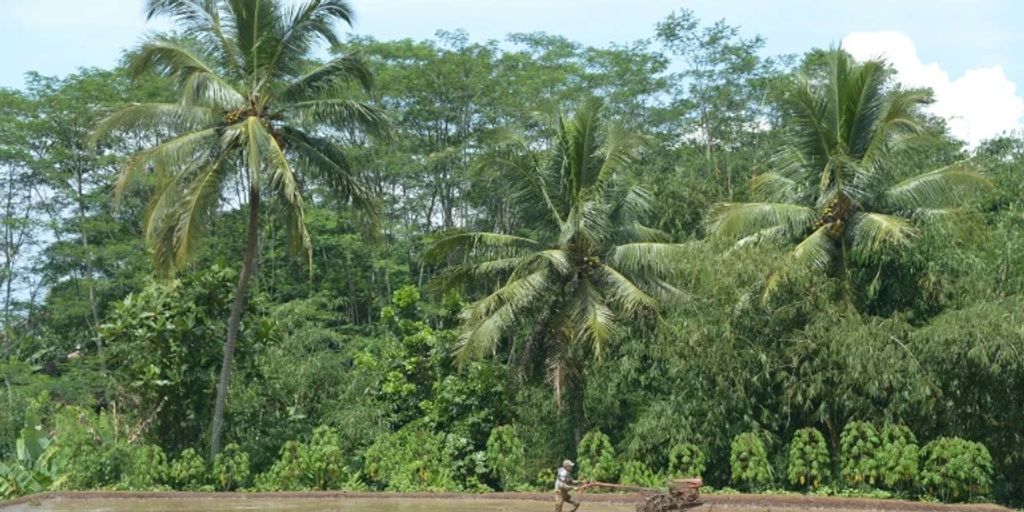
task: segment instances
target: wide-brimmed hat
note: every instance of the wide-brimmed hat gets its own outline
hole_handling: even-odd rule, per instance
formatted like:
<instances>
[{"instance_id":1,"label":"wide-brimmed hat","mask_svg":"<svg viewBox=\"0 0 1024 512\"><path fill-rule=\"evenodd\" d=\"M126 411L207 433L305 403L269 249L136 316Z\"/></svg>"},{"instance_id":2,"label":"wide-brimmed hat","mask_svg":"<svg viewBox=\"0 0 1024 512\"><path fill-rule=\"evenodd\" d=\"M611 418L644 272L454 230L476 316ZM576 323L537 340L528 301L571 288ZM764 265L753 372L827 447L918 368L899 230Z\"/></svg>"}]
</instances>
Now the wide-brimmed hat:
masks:
<instances>
[{"instance_id":1,"label":"wide-brimmed hat","mask_svg":"<svg viewBox=\"0 0 1024 512\"><path fill-rule=\"evenodd\" d=\"M570 460L567 459L563 461L562 465L565 466L574 466L575 464Z\"/></svg>"}]
</instances>

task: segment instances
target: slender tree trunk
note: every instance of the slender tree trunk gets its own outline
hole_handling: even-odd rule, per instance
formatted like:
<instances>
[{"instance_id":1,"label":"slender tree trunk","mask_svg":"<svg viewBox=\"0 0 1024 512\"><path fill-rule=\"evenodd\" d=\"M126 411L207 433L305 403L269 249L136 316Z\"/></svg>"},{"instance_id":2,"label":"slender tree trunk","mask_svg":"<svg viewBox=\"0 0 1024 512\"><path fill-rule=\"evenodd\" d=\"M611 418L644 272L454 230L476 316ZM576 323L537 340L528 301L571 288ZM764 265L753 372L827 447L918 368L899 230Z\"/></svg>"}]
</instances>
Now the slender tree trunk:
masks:
<instances>
[{"instance_id":1,"label":"slender tree trunk","mask_svg":"<svg viewBox=\"0 0 1024 512\"><path fill-rule=\"evenodd\" d=\"M233 358L245 299L246 289L254 267L256 254L258 247L260 198L258 190L250 186L249 195L249 208L248 231L242 269L239 278L229 318L227 335L224 347L224 353L216 397L214 415L211 430L211 459L219 453L223 426L224 411L233 362Z\"/></svg>"},{"instance_id":2,"label":"slender tree trunk","mask_svg":"<svg viewBox=\"0 0 1024 512\"><path fill-rule=\"evenodd\" d=\"M578 447L583 437L583 429L585 421L585 408L582 383L577 383L575 387L577 388L574 393L572 418L573 426L573 433L574 447Z\"/></svg>"},{"instance_id":3,"label":"slender tree trunk","mask_svg":"<svg viewBox=\"0 0 1024 512\"><path fill-rule=\"evenodd\" d=\"M94 336L98 355L102 355L102 341L98 335L99 321L93 278L94 274L93 260L88 240L88 236L85 225L86 215L86 209L84 195L84 178L80 170L75 171L75 183L77 195L78 211L78 219L80 240L84 253L85 274Z\"/></svg>"}]
</instances>

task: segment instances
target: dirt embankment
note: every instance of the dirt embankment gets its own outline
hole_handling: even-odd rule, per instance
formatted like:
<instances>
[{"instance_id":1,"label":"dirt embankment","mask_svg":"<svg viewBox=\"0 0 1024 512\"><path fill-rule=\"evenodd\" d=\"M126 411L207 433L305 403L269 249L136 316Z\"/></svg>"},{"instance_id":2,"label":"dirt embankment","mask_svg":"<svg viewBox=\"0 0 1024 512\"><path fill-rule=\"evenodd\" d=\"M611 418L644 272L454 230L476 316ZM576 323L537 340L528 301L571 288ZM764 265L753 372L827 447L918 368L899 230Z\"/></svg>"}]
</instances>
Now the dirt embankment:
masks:
<instances>
[{"instance_id":1,"label":"dirt embankment","mask_svg":"<svg viewBox=\"0 0 1024 512\"><path fill-rule=\"evenodd\" d=\"M499 493L477 494L451 493L392 493L370 492L275 492L271 493L203 492L139 492L83 491L79 492L59 492L38 494L0 503L0 509L15 505L53 500L95 500L124 499L169 500L180 499L197 500L322 499L326 500L363 499L485 500L512 500L549 501L553 497L547 493ZM939 504L898 500L891 500L793 495L768 495L737 494L733 495L701 495L702 506L691 509L695 512L712 510L717 507L732 509L799 509L810 510L923 512L927 511L946 512L1014 512L1010 509L992 504ZM585 502L618 503L640 503L650 494L636 493L616 493L612 494L587 494L582 497Z\"/></svg>"}]
</instances>

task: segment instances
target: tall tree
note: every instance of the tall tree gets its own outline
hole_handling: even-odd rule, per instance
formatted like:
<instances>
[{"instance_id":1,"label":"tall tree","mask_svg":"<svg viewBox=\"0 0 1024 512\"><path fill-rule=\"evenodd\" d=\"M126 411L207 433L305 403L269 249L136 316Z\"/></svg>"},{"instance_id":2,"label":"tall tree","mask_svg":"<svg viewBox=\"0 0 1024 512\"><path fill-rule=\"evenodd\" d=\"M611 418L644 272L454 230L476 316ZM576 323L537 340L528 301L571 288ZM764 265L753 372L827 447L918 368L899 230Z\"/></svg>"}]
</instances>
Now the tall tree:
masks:
<instances>
[{"instance_id":1,"label":"tall tree","mask_svg":"<svg viewBox=\"0 0 1024 512\"><path fill-rule=\"evenodd\" d=\"M28 290L19 290L19 285L28 280L29 275L22 275L25 253L32 247L40 229L33 218L39 198L37 192L39 185L38 176L28 168L29 155L27 150L29 131L26 125L29 114L29 101L19 92L0 89L0 240L0 255L3 259L0 269L0 293L3 297L2 325L4 331L9 330L16 311L17 294Z\"/></svg>"},{"instance_id":2,"label":"tall tree","mask_svg":"<svg viewBox=\"0 0 1024 512\"><path fill-rule=\"evenodd\" d=\"M919 107L931 100L929 90L905 89L893 84L892 74L882 59L858 63L841 48L816 56L825 63L822 73L800 75L785 99L785 121L790 141L773 160L774 170L751 179L752 193L763 201L744 203L717 203L707 217L710 230L723 236L739 238L738 245L760 242L796 243L766 280L763 297L767 299L784 282L799 272L830 272L839 275L847 301L851 301L848 271L851 261L866 261L887 249L908 246L919 231L915 223L955 214L965 187L988 184L986 178L967 163L961 162L905 178L892 159L893 152L913 142L923 129Z\"/></svg>"},{"instance_id":3,"label":"tall tree","mask_svg":"<svg viewBox=\"0 0 1024 512\"><path fill-rule=\"evenodd\" d=\"M491 160L508 179L514 180L523 228L522 233L454 232L442 237L431 247L431 254L462 259L441 276L441 284L467 282L494 287L490 293L467 308L460 343L462 357L478 357L497 351L503 340L509 340L508 352L527 370L544 367L558 402L567 393L573 406L574 435L577 443L582 434L582 396L584 364L588 358L600 356L605 346L621 332L624 321L637 315L657 313L664 300L680 293L670 282L669 257L676 245L662 242L667 236L640 224L649 208L647 191L631 185L627 172L638 158L644 139L601 119L602 104L594 99L583 104L571 118L558 120L556 136L536 147L547 147L543 152L531 151L526 143L512 143ZM526 336L516 336L516 328L532 328Z\"/></svg>"},{"instance_id":4,"label":"tall tree","mask_svg":"<svg viewBox=\"0 0 1024 512\"><path fill-rule=\"evenodd\" d=\"M331 131L357 126L366 134L382 133L386 124L382 112L350 97L353 83L368 91L373 79L359 59L346 54L319 65L311 65L310 54L318 43L339 44L334 25L339 22L352 23L352 8L343 0L310 0L294 5L278 0L148 0L147 17L167 16L176 21L184 37L158 35L145 42L130 59L136 76L152 71L178 80L180 100L175 103L130 105L104 120L96 129L97 138L115 131L130 134L138 131L174 134L162 142L136 154L123 168L115 189L121 193L135 178L151 169L157 183L145 222L145 237L152 249L157 270L167 274L185 266L197 247L197 241L223 201L225 189L238 182L247 189L248 223L242 266L229 319L211 429L210 452L214 456L220 449L225 404L248 281L253 274L257 256L263 198L274 197L286 222L293 248L311 258L311 241L305 226L302 185L305 180L319 180L364 212L372 213L376 206L343 153L328 137Z\"/></svg>"}]
</instances>

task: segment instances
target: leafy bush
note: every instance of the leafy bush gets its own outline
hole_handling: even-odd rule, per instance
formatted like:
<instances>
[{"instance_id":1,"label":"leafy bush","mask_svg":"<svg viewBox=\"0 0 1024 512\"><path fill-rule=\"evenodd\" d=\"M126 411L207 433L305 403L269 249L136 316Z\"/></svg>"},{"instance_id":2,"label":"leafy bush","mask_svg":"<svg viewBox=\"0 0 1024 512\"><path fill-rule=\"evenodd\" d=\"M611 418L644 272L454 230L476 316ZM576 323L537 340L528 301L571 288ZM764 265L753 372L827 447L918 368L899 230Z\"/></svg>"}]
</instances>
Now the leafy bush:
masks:
<instances>
[{"instance_id":1,"label":"leafy bush","mask_svg":"<svg viewBox=\"0 0 1024 512\"><path fill-rule=\"evenodd\" d=\"M259 475L255 478L254 487L260 491L290 491L307 490L301 461L303 446L300 442L292 440L286 442L280 450L278 458L268 471Z\"/></svg>"},{"instance_id":2,"label":"leafy bush","mask_svg":"<svg viewBox=\"0 0 1024 512\"><path fill-rule=\"evenodd\" d=\"M955 437L943 437L926 444L922 451L923 463L920 480L927 494L945 501L964 501L987 496L991 491L993 467L991 455L984 445Z\"/></svg>"},{"instance_id":3,"label":"leafy bush","mask_svg":"<svg viewBox=\"0 0 1024 512\"><path fill-rule=\"evenodd\" d=\"M800 429L795 432L789 448L788 457L788 478L791 484L801 488L820 488L829 478L829 469L830 459L828 449L824 438L820 431L811 427Z\"/></svg>"},{"instance_id":4,"label":"leafy bush","mask_svg":"<svg viewBox=\"0 0 1024 512\"><path fill-rule=\"evenodd\" d=\"M450 433L440 437L444 440L443 447L446 459L452 461L451 473L453 479L462 490L470 492L490 492L494 490L484 483L488 479L489 471L486 461L486 451L478 450L471 439L461 435Z\"/></svg>"},{"instance_id":5,"label":"leafy bush","mask_svg":"<svg viewBox=\"0 0 1024 512\"><path fill-rule=\"evenodd\" d=\"M340 489L349 478L349 471L345 463L339 436L335 430L326 426L321 426L314 430L311 441L299 454L304 476L309 479L309 486L313 489L321 490Z\"/></svg>"},{"instance_id":6,"label":"leafy bush","mask_svg":"<svg viewBox=\"0 0 1024 512\"><path fill-rule=\"evenodd\" d=\"M123 474L118 487L134 490L151 490L165 487L170 481L170 470L165 452L157 445L139 445L131 449L129 466Z\"/></svg>"},{"instance_id":7,"label":"leafy bush","mask_svg":"<svg viewBox=\"0 0 1024 512\"><path fill-rule=\"evenodd\" d=\"M540 470L535 477L533 481L533 484L536 489L545 490L553 489L557 473L557 469L546 468Z\"/></svg>"},{"instance_id":8,"label":"leafy bush","mask_svg":"<svg viewBox=\"0 0 1024 512\"><path fill-rule=\"evenodd\" d=\"M878 454L881 446L881 440L875 427L867 422L850 422L843 429L840 436L841 479L849 485L854 486L875 486L881 481L881 470L879 466Z\"/></svg>"},{"instance_id":9,"label":"leafy bush","mask_svg":"<svg viewBox=\"0 0 1024 512\"><path fill-rule=\"evenodd\" d=\"M25 415L25 425L16 441L16 460L6 463L0 463L0 499L7 499L48 490L57 476L58 470L53 460L53 450L49 450L52 441L39 427L36 414L30 408Z\"/></svg>"},{"instance_id":10,"label":"leafy bush","mask_svg":"<svg viewBox=\"0 0 1024 512\"><path fill-rule=\"evenodd\" d=\"M248 454L240 449L237 444L231 443L224 447L222 451L216 455L213 462L212 473L214 484L217 490L226 491L234 490L244 487L249 477L250 471L250 463Z\"/></svg>"},{"instance_id":11,"label":"leafy bush","mask_svg":"<svg viewBox=\"0 0 1024 512\"><path fill-rule=\"evenodd\" d=\"M314 430L312 438L309 443L304 444L297 441L289 441L281 448L279 457L269 470L256 478L255 488L265 491L327 490L359 487L354 484L354 479L344 459L339 436L335 430L325 425Z\"/></svg>"},{"instance_id":12,"label":"leafy bush","mask_svg":"<svg viewBox=\"0 0 1024 512\"><path fill-rule=\"evenodd\" d=\"M620 479L621 484L641 487L654 488L664 488L665 478L657 474L641 461L629 461L622 465L622 469Z\"/></svg>"},{"instance_id":13,"label":"leafy bush","mask_svg":"<svg viewBox=\"0 0 1024 512\"><path fill-rule=\"evenodd\" d=\"M365 474L371 481L388 490L401 492L416 491L457 491L459 487L454 478L452 468L454 464L444 446L444 437L429 430L422 421L418 421L406 425L396 432L378 439L365 453Z\"/></svg>"},{"instance_id":14,"label":"leafy bush","mask_svg":"<svg viewBox=\"0 0 1024 512\"><path fill-rule=\"evenodd\" d=\"M614 449L608 436L598 431L592 431L583 436L577 448L577 452L579 468L579 478L583 480L614 482L618 476L619 470L615 457Z\"/></svg>"},{"instance_id":15,"label":"leafy bush","mask_svg":"<svg viewBox=\"0 0 1024 512\"><path fill-rule=\"evenodd\" d=\"M908 427L901 425L886 425L881 432L881 443L877 456L879 475L884 486L891 490L909 489L919 478L919 466L920 450L915 436Z\"/></svg>"},{"instance_id":16,"label":"leafy bush","mask_svg":"<svg viewBox=\"0 0 1024 512\"><path fill-rule=\"evenodd\" d=\"M486 457L487 463L496 477L502 489L507 491L515 489L525 484L525 476L524 472L525 462L524 447L514 427L509 425L495 427L491 432L486 444Z\"/></svg>"},{"instance_id":17,"label":"leafy bush","mask_svg":"<svg viewBox=\"0 0 1024 512\"><path fill-rule=\"evenodd\" d=\"M48 489L52 481L47 475L33 470L16 461L8 463L0 463L0 499L9 499L24 495L42 492Z\"/></svg>"},{"instance_id":18,"label":"leafy bush","mask_svg":"<svg viewBox=\"0 0 1024 512\"><path fill-rule=\"evenodd\" d=\"M669 452L669 475L674 478L687 477L698 477L702 475L706 467L706 462L704 454L696 445L688 443L674 445Z\"/></svg>"},{"instance_id":19,"label":"leafy bush","mask_svg":"<svg viewBox=\"0 0 1024 512\"><path fill-rule=\"evenodd\" d=\"M84 490L125 485L131 479L140 458L135 452L141 445L133 443L123 437L127 430L117 425L125 420L105 411L97 414L87 409L69 406L61 409L55 414L52 449L55 462L60 468L60 477L54 486L61 489ZM154 473L141 476L140 484L144 480L154 484L162 479L161 468L154 468Z\"/></svg>"},{"instance_id":20,"label":"leafy bush","mask_svg":"<svg viewBox=\"0 0 1024 512\"><path fill-rule=\"evenodd\" d=\"M175 489L182 490L198 490L206 484L206 462L202 456L197 453L195 449L189 448L181 452L177 458L170 464L168 479L171 484Z\"/></svg>"},{"instance_id":21,"label":"leafy bush","mask_svg":"<svg viewBox=\"0 0 1024 512\"><path fill-rule=\"evenodd\" d=\"M749 490L762 490L770 484L772 474L767 452L763 440L755 433L750 432L737 435L731 445L730 462L732 478L732 482Z\"/></svg>"}]
</instances>

